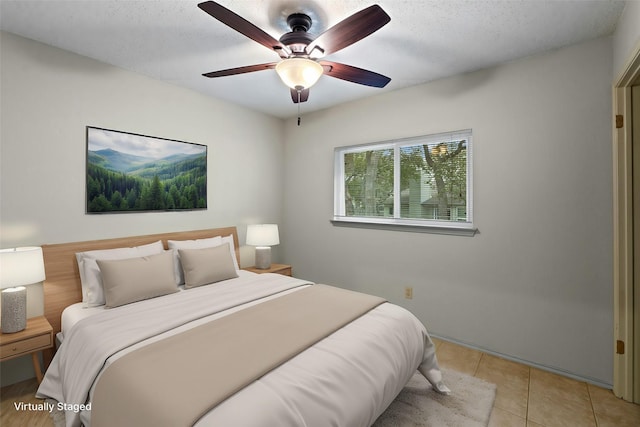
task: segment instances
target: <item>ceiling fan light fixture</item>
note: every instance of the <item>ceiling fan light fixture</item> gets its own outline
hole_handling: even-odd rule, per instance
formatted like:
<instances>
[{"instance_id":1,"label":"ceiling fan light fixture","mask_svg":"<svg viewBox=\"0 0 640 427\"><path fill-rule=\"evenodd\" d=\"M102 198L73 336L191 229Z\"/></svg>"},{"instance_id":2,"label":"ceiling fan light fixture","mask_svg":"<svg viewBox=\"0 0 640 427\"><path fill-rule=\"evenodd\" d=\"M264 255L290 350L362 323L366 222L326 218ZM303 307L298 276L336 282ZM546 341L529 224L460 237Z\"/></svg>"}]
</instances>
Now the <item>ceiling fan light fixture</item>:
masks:
<instances>
[{"instance_id":1,"label":"ceiling fan light fixture","mask_svg":"<svg viewBox=\"0 0 640 427\"><path fill-rule=\"evenodd\" d=\"M277 64L275 68L277 73L283 82L289 87L296 90L301 90L308 89L316 83L324 71L322 66L318 62L305 58L289 58L283 60Z\"/></svg>"}]
</instances>

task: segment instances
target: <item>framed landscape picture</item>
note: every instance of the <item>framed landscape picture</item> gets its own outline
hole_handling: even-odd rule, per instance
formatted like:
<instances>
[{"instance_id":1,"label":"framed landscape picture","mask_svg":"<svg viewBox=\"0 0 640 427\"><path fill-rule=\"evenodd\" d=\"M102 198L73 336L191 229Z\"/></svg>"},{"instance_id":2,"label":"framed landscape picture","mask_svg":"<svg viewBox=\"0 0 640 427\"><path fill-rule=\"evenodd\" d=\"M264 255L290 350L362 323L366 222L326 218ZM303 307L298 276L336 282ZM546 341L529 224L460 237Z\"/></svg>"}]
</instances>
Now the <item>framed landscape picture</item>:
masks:
<instances>
[{"instance_id":1,"label":"framed landscape picture","mask_svg":"<svg viewBox=\"0 0 640 427\"><path fill-rule=\"evenodd\" d=\"M86 213L90 214L159 211L177 211L207 209L207 146L174 140L87 126L86 131Z\"/></svg>"}]
</instances>

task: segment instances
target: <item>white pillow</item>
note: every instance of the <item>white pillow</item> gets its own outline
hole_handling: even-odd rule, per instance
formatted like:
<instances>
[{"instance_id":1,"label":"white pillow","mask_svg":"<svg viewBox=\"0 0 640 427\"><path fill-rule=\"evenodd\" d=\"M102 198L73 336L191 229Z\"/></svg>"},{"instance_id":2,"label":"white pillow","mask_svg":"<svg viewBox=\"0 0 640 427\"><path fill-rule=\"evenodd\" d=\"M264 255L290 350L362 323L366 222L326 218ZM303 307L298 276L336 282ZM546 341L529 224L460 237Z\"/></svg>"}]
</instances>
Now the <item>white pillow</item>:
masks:
<instances>
[{"instance_id":1,"label":"white pillow","mask_svg":"<svg viewBox=\"0 0 640 427\"><path fill-rule=\"evenodd\" d=\"M233 235L229 235L229 236L222 237L222 243L229 243L229 248L235 268L236 270L240 270L238 262L236 258L236 253L234 245Z\"/></svg>"},{"instance_id":2,"label":"white pillow","mask_svg":"<svg viewBox=\"0 0 640 427\"><path fill-rule=\"evenodd\" d=\"M164 250L161 240L153 243L136 247L89 251L76 253L76 257L80 274L83 297L83 303L84 307L91 307L105 305L105 299L100 270L97 264L96 260L114 260L138 257L162 253Z\"/></svg>"},{"instance_id":3,"label":"white pillow","mask_svg":"<svg viewBox=\"0 0 640 427\"><path fill-rule=\"evenodd\" d=\"M180 249L179 251L185 278L185 289L206 285L229 279L238 277L237 271L233 264L232 258L228 249L228 243L215 247L200 249Z\"/></svg>"},{"instance_id":4,"label":"white pillow","mask_svg":"<svg viewBox=\"0 0 640 427\"><path fill-rule=\"evenodd\" d=\"M96 260L102 274L106 307L114 307L173 293L178 291L174 281L173 254L168 251L160 254L117 260Z\"/></svg>"},{"instance_id":5,"label":"white pillow","mask_svg":"<svg viewBox=\"0 0 640 427\"><path fill-rule=\"evenodd\" d=\"M216 237L192 240L184 240L180 241L172 240L168 240L168 248L174 252L174 273L176 285L181 285L185 282L183 273L183 269L181 264L178 249L200 249L219 246L223 243L221 235Z\"/></svg>"}]
</instances>

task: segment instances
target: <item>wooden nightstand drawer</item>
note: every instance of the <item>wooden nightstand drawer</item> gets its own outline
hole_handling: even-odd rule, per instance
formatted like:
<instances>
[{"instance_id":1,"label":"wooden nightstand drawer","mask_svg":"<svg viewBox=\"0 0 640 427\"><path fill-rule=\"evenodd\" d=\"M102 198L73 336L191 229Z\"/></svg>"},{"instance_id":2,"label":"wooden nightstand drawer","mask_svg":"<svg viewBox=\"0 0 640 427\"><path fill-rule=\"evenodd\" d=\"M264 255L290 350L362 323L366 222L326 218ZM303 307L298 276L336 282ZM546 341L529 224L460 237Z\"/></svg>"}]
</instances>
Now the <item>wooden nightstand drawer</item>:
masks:
<instances>
[{"instance_id":1,"label":"wooden nightstand drawer","mask_svg":"<svg viewBox=\"0 0 640 427\"><path fill-rule=\"evenodd\" d=\"M51 334L42 334L44 335L37 336L23 340L3 345L0 348L0 359L10 358L24 354L28 354L32 352L51 347Z\"/></svg>"},{"instance_id":2,"label":"wooden nightstand drawer","mask_svg":"<svg viewBox=\"0 0 640 427\"><path fill-rule=\"evenodd\" d=\"M53 332L52 327L44 316L40 316L27 319L26 329L15 333L0 333L0 359L2 361L29 354L31 354L34 371L39 384L43 377L38 356L38 352L51 348L53 345Z\"/></svg>"}]
</instances>

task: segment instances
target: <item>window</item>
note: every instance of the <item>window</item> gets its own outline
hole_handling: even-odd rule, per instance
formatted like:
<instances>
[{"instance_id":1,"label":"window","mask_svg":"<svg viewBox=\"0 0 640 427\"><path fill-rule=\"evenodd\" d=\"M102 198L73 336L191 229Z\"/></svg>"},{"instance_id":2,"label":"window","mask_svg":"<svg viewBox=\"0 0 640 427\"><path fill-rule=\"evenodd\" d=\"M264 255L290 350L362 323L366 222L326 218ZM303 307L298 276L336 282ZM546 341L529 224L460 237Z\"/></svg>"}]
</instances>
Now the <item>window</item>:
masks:
<instances>
[{"instance_id":1,"label":"window","mask_svg":"<svg viewBox=\"0 0 640 427\"><path fill-rule=\"evenodd\" d=\"M335 202L333 223L338 225L353 224L378 224L384 226L430 227L433 231L472 235L475 231L472 220L472 130L460 131L357 146L342 147L335 149Z\"/></svg>"}]
</instances>

